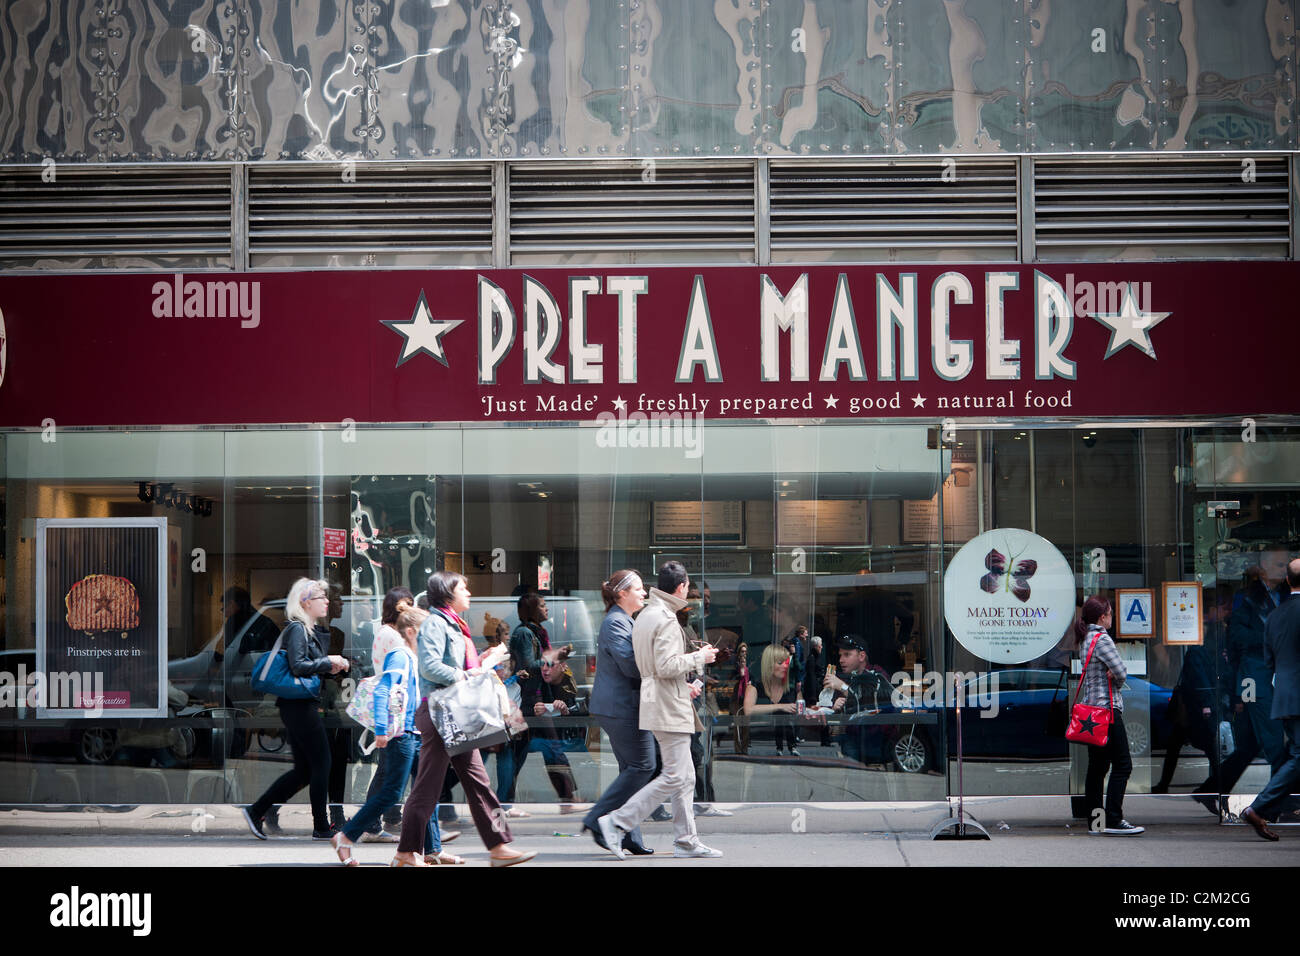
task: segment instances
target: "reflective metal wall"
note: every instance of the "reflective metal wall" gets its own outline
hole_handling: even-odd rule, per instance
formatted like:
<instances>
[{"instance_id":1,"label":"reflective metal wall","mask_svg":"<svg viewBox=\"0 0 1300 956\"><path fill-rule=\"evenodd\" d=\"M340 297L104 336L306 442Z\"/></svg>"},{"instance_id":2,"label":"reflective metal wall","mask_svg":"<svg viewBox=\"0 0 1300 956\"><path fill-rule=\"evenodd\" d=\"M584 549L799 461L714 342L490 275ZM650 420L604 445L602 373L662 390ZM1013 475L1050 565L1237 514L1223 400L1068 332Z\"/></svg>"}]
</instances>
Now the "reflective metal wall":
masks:
<instances>
[{"instance_id":1,"label":"reflective metal wall","mask_svg":"<svg viewBox=\"0 0 1300 956\"><path fill-rule=\"evenodd\" d=\"M392 160L501 157L812 156L964 152L1052 152L1102 150L1296 149L1295 0L719 0L61 0L5 0L0 18L0 162L195 160Z\"/></svg>"}]
</instances>

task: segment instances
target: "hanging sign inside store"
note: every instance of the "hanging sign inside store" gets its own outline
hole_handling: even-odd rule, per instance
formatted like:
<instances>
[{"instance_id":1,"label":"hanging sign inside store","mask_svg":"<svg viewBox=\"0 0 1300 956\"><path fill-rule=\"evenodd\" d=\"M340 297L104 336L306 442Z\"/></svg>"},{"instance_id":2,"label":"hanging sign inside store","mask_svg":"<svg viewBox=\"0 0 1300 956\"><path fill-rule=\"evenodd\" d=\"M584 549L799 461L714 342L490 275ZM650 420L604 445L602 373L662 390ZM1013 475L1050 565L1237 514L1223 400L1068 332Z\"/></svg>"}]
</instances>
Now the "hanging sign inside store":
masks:
<instances>
[{"instance_id":1,"label":"hanging sign inside store","mask_svg":"<svg viewBox=\"0 0 1300 956\"><path fill-rule=\"evenodd\" d=\"M37 717L166 717L167 607L166 570L167 518L36 519L36 676L44 684L40 700L35 702Z\"/></svg>"},{"instance_id":2,"label":"hanging sign inside store","mask_svg":"<svg viewBox=\"0 0 1300 956\"><path fill-rule=\"evenodd\" d=\"M956 640L976 657L993 663L1014 664L1031 661L1054 648L1074 620L1076 577L1060 551L1045 538L1025 530L1004 527L977 536L957 551L944 576L945 619Z\"/></svg>"},{"instance_id":3,"label":"hanging sign inside store","mask_svg":"<svg viewBox=\"0 0 1300 956\"><path fill-rule=\"evenodd\" d=\"M1249 316L1254 341L1282 333L1300 262L1215 262L996 266L735 267L561 270L332 271L225 275L0 275L0 364L10 343L25 356L20 366L7 369L0 395L0 427L184 425L286 423L573 421L599 423L598 443L661 447L666 421L689 452L703 420L945 420L1285 414L1295 411L1283 383L1291 374L1286 349L1251 349L1249 382L1233 371L1232 358L1242 356L1240 316Z\"/></svg>"},{"instance_id":4,"label":"hanging sign inside store","mask_svg":"<svg viewBox=\"0 0 1300 956\"><path fill-rule=\"evenodd\" d=\"M339 558L346 557L346 550L348 533L346 529L323 528L322 552L324 557Z\"/></svg>"}]
</instances>

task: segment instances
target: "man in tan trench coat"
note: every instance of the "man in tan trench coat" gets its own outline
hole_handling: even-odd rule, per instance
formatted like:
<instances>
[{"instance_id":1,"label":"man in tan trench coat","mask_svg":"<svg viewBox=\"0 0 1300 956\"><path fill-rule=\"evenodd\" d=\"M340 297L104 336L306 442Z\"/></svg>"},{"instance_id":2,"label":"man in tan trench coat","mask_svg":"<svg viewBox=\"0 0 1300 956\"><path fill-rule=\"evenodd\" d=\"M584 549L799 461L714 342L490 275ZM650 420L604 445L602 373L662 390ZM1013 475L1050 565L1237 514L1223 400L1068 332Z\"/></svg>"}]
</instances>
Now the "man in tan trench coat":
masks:
<instances>
[{"instance_id":1,"label":"man in tan trench coat","mask_svg":"<svg viewBox=\"0 0 1300 956\"><path fill-rule=\"evenodd\" d=\"M652 588L646 606L635 620L632 638L635 660L641 674L640 729L652 731L659 745L663 763L663 772L630 798L623 806L596 821L607 846L618 858L623 859L622 836L636 827L658 806L666 800L672 805L674 825L674 857L721 857L722 853L701 843L696 832L692 803L696 777L689 747L692 734L701 730L692 702L692 686L684 679L689 672L700 672L715 659L716 649L709 644L697 650L690 647L675 614L687 605L688 575L680 562L671 561L660 568L657 588Z\"/></svg>"}]
</instances>

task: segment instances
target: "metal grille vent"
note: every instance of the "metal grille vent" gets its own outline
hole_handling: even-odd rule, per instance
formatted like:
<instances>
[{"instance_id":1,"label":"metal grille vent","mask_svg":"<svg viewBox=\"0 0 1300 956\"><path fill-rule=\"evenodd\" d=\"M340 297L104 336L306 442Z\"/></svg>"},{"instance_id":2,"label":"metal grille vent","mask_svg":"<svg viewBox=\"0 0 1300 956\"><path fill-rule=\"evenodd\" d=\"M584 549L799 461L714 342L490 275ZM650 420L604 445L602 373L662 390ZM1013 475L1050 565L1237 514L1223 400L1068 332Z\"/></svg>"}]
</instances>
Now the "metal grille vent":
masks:
<instances>
[{"instance_id":1,"label":"metal grille vent","mask_svg":"<svg viewBox=\"0 0 1300 956\"><path fill-rule=\"evenodd\" d=\"M753 262L755 245L754 164L681 164L647 161L643 164L521 164L510 167L510 251L513 264L545 261L628 262Z\"/></svg>"},{"instance_id":2,"label":"metal grille vent","mask_svg":"<svg viewBox=\"0 0 1300 956\"><path fill-rule=\"evenodd\" d=\"M773 160L770 165L770 239L772 262L864 262L993 260L1017 260L1017 169L1015 160L973 160L955 156L948 162L934 160L870 164L824 161L813 163Z\"/></svg>"},{"instance_id":3,"label":"metal grille vent","mask_svg":"<svg viewBox=\"0 0 1300 956\"><path fill-rule=\"evenodd\" d=\"M387 164L249 166L248 174L249 263L255 267L319 265L340 266L459 264L489 264L492 252L492 175L488 164L399 165Z\"/></svg>"},{"instance_id":4,"label":"metal grille vent","mask_svg":"<svg viewBox=\"0 0 1300 956\"><path fill-rule=\"evenodd\" d=\"M1205 258L1244 257L1283 258L1289 255L1288 162L1283 156L1244 158L1209 159L1166 157L1132 160L1081 161L1034 159L1036 257L1040 260Z\"/></svg>"},{"instance_id":5,"label":"metal grille vent","mask_svg":"<svg viewBox=\"0 0 1300 956\"><path fill-rule=\"evenodd\" d=\"M229 268L231 264L231 221L232 193L230 168L193 165L157 167L135 166L102 167L68 164L39 167L0 167L0 267L9 270L48 269L124 269Z\"/></svg>"}]
</instances>

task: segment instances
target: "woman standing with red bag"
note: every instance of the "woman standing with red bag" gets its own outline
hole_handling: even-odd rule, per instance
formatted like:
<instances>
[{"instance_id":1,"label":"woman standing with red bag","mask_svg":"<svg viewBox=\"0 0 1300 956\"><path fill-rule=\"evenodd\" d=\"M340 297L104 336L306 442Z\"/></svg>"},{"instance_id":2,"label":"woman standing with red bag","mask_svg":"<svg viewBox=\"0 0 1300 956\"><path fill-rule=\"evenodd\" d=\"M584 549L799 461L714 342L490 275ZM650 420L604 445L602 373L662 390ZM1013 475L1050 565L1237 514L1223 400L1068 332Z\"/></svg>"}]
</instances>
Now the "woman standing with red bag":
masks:
<instances>
[{"instance_id":1,"label":"woman standing with red bag","mask_svg":"<svg viewBox=\"0 0 1300 956\"><path fill-rule=\"evenodd\" d=\"M1104 598L1095 595L1087 598L1075 626L1077 650L1085 658L1080 691L1076 703L1113 710L1109 731L1104 745L1088 745L1088 760L1085 783L1085 794L1090 820L1090 833L1110 835L1139 835L1145 830L1123 819L1122 804L1133 767L1124 723L1122 694L1115 692L1116 687L1122 688L1127 676L1127 670L1107 629L1114 623L1111 604ZM1104 826L1099 825L1098 815L1102 805L1102 786L1109 769L1110 775L1104 807Z\"/></svg>"}]
</instances>

